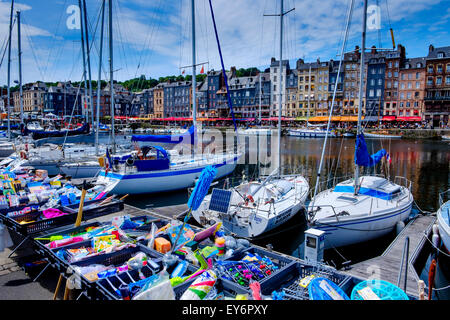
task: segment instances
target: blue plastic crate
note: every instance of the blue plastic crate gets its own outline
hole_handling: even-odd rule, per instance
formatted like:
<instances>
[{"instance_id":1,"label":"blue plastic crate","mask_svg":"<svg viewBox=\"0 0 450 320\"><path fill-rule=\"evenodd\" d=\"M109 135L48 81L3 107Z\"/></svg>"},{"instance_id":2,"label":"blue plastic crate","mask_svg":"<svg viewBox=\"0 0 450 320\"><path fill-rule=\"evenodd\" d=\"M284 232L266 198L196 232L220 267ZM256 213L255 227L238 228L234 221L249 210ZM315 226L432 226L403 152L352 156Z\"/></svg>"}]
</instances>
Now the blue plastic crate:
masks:
<instances>
[{"instance_id":1,"label":"blue plastic crate","mask_svg":"<svg viewBox=\"0 0 450 320\"><path fill-rule=\"evenodd\" d=\"M219 278L218 278L214 287L218 293L220 293L226 298L234 299L237 294L246 294L251 295L250 291L232 282ZM176 297L176 300L179 300L184 293L195 280L191 280L190 282L182 284L174 288L175 293Z\"/></svg>"},{"instance_id":2,"label":"blue plastic crate","mask_svg":"<svg viewBox=\"0 0 450 320\"><path fill-rule=\"evenodd\" d=\"M223 262L218 261L216 265L224 265L220 270L220 277L234 283L241 288L248 291L250 279L248 279L240 283L239 282L238 278L246 279L244 275L250 274L253 280L260 282L260 283L269 278L279 273L293 262L295 260L292 259L272 251L268 251L257 247L251 246L249 248L235 252L231 257L222 261ZM261 265L267 265L266 263L252 262L242 262L242 260L247 254L257 255L263 258L268 258L273 263L274 267L261 268ZM245 270L251 271L247 274ZM260 271L252 271L256 269ZM241 268L238 268L240 264Z\"/></svg>"},{"instance_id":3,"label":"blue plastic crate","mask_svg":"<svg viewBox=\"0 0 450 320\"><path fill-rule=\"evenodd\" d=\"M313 276L325 278L332 281L340 287L344 285L349 277L330 267L324 265L319 267L305 264L300 262L293 262L286 268L261 282L261 294L270 296L274 290L278 292L283 291L285 300L309 300L309 295L308 288L300 285L300 280L308 276L315 275Z\"/></svg>"}]
</instances>

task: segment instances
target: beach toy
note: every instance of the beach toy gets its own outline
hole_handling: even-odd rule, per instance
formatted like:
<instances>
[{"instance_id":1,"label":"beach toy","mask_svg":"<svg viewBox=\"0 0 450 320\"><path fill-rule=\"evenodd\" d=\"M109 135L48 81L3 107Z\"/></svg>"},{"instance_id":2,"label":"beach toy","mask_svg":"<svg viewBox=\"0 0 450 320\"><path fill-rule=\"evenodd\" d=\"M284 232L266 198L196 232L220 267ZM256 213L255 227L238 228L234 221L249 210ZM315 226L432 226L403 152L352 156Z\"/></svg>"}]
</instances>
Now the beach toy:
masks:
<instances>
[{"instance_id":1,"label":"beach toy","mask_svg":"<svg viewBox=\"0 0 450 320\"><path fill-rule=\"evenodd\" d=\"M225 239L220 237L215 239L215 247L216 247L218 251L217 255L219 256L223 256L225 253Z\"/></svg>"},{"instance_id":2,"label":"beach toy","mask_svg":"<svg viewBox=\"0 0 450 320\"><path fill-rule=\"evenodd\" d=\"M167 240L165 238L159 237L154 240L155 250L159 252L164 254L170 251L171 247L171 243Z\"/></svg>"},{"instance_id":3,"label":"beach toy","mask_svg":"<svg viewBox=\"0 0 450 320\"><path fill-rule=\"evenodd\" d=\"M177 266L174 270L170 276L170 278L179 277L183 276L183 275L186 271L188 266L188 262L186 260L182 260Z\"/></svg>"},{"instance_id":4,"label":"beach toy","mask_svg":"<svg viewBox=\"0 0 450 320\"><path fill-rule=\"evenodd\" d=\"M179 300L203 300L210 290L212 289L216 282L217 278L216 274L212 270L208 270L198 276L198 277L189 287L184 293Z\"/></svg>"},{"instance_id":5,"label":"beach toy","mask_svg":"<svg viewBox=\"0 0 450 320\"><path fill-rule=\"evenodd\" d=\"M47 246L53 249L53 248L57 248L63 246L74 243L85 241L86 240L82 237L71 237L73 238L69 238L58 240L53 241L45 245Z\"/></svg>"},{"instance_id":6,"label":"beach toy","mask_svg":"<svg viewBox=\"0 0 450 320\"><path fill-rule=\"evenodd\" d=\"M351 300L409 300L409 299L405 292L398 287L386 281L382 280L373 279L371 280L363 281L357 284L353 289L351 295Z\"/></svg>"},{"instance_id":7,"label":"beach toy","mask_svg":"<svg viewBox=\"0 0 450 320\"><path fill-rule=\"evenodd\" d=\"M350 299L341 288L340 288L333 282L328 279L320 277L312 279L308 287L309 295L310 300L350 300Z\"/></svg>"},{"instance_id":8,"label":"beach toy","mask_svg":"<svg viewBox=\"0 0 450 320\"><path fill-rule=\"evenodd\" d=\"M65 213L58 209L50 208L43 211L43 216L47 219L55 218L61 216L66 215L69 213Z\"/></svg>"},{"instance_id":9,"label":"beach toy","mask_svg":"<svg viewBox=\"0 0 450 320\"><path fill-rule=\"evenodd\" d=\"M261 288L260 283L256 281L252 281L249 285L249 289L250 288L252 292L252 296L254 300L262 300L261 295Z\"/></svg>"},{"instance_id":10,"label":"beach toy","mask_svg":"<svg viewBox=\"0 0 450 320\"><path fill-rule=\"evenodd\" d=\"M221 227L223 223L219 222L209 227L208 228L197 233L195 235L193 239L194 241L199 242L211 236L214 236Z\"/></svg>"},{"instance_id":11,"label":"beach toy","mask_svg":"<svg viewBox=\"0 0 450 320\"><path fill-rule=\"evenodd\" d=\"M145 277L141 270L143 267L143 261L140 259L131 258L127 263L127 264L130 270L131 269L138 270L139 275L140 279L145 279Z\"/></svg>"}]
</instances>

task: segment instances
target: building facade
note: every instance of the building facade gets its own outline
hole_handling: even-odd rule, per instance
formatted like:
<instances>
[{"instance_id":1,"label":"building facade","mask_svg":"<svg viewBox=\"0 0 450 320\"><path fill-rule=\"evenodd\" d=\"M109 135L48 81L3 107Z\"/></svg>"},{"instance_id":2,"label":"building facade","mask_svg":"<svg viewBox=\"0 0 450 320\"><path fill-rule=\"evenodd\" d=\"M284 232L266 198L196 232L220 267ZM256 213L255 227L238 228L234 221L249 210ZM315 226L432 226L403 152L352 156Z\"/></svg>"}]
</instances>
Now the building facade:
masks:
<instances>
[{"instance_id":1,"label":"building facade","mask_svg":"<svg viewBox=\"0 0 450 320\"><path fill-rule=\"evenodd\" d=\"M449 125L450 103L450 47L443 47L435 48L432 44L429 47L429 52L426 59L426 91L424 117L425 120L434 127L439 127Z\"/></svg>"}]
</instances>

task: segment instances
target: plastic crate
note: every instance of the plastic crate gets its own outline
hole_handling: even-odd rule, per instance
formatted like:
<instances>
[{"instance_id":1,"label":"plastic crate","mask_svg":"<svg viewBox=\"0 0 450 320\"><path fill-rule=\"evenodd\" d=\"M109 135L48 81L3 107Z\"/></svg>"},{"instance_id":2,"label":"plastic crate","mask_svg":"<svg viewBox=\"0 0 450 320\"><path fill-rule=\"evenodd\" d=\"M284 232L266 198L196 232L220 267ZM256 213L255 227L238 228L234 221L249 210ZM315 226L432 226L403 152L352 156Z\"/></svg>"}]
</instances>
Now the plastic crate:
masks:
<instances>
[{"instance_id":1,"label":"plastic crate","mask_svg":"<svg viewBox=\"0 0 450 320\"><path fill-rule=\"evenodd\" d=\"M234 283L242 289L248 290L249 280L245 278L246 272L245 270L249 270L253 280L261 282L279 273L288 266L293 263L294 260L287 257L271 251L267 251L253 246L244 250L236 252L229 258L222 261L218 261L217 264L221 264L223 266L220 270L220 277L233 283ZM243 263L241 260L249 253L255 255L257 255L263 258L269 258L276 268L261 268L262 263L256 262L247 262ZM237 280L240 277L244 279L244 283L239 284ZM254 267L261 272L253 272ZM238 268L240 264L241 268Z\"/></svg>"},{"instance_id":2,"label":"plastic crate","mask_svg":"<svg viewBox=\"0 0 450 320\"><path fill-rule=\"evenodd\" d=\"M128 261L132 257L139 252L143 252L144 253L151 258L161 266L161 260L159 256L155 254L155 252L147 248L140 245L136 245L138 246L132 248L128 248L115 252L92 257L88 259L70 264L68 269L66 271L66 276L71 276L73 273L71 268L79 266L87 266L95 264L98 264L106 266L113 266L117 267L122 265ZM86 295L92 299L96 299L98 295L97 291L99 281L91 281L84 276L82 274L80 277L80 282L81 290L86 290ZM138 280L138 277L134 278Z\"/></svg>"},{"instance_id":3,"label":"plastic crate","mask_svg":"<svg viewBox=\"0 0 450 320\"><path fill-rule=\"evenodd\" d=\"M117 289L119 288L121 284L129 284L132 282L130 278L127 274L123 273L117 276L108 278L111 283L110 284L106 279L102 279L98 281L98 293L95 299L104 300L122 300L121 296L119 296L111 286L111 284ZM192 279L174 287L173 286L175 296L179 298L184 292L194 281L194 279ZM155 274L150 268L145 267L141 270L146 278ZM128 272L135 281L139 280L139 275L137 270L132 270ZM186 275L194 273L197 269L191 265L189 265L185 274ZM174 268L168 270L169 274Z\"/></svg>"},{"instance_id":4,"label":"plastic crate","mask_svg":"<svg viewBox=\"0 0 450 320\"><path fill-rule=\"evenodd\" d=\"M75 214L68 214L61 216L49 219L38 220L33 222L22 224L19 222L32 220L42 216L42 212L33 212L28 214L17 217L13 217L11 218L5 217L7 221L6 226L15 232L24 237L31 235L37 234L57 227L64 226L75 223L77 215Z\"/></svg>"},{"instance_id":5,"label":"plastic crate","mask_svg":"<svg viewBox=\"0 0 450 320\"><path fill-rule=\"evenodd\" d=\"M124 210L124 202L120 200L114 199L107 203L103 205L99 206L93 206L100 203L105 199L86 201L83 206L83 220L90 219L110 214L118 212ZM74 204L67 206L63 206L61 210L65 212L77 214L78 212L79 204Z\"/></svg>"},{"instance_id":6,"label":"plastic crate","mask_svg":"<svg viewBox=\"0 0 450 320\"><path fill-rule=\"evenodd\" d=\"M328 266L316 266L306 265L300 262L293 262L286 268L261 282L261 293L264 295L271 295L273 291L284 291L285 296L284 297L285 300L309 300L308 286L304 287L300 285L300 280L308 276L313 275L331 280L340 287L344 285L349 277Z\"/></svg>"}]
</instances>

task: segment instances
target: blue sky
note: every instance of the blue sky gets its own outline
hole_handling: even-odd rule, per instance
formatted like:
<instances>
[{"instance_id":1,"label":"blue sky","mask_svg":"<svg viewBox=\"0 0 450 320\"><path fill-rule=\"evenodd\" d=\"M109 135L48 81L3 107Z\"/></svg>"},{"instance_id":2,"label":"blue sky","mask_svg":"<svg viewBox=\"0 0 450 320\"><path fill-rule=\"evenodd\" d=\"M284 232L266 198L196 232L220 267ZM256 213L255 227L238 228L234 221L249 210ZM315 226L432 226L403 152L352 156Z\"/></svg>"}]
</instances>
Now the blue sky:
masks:
<instances>
[{"instance_id":1,"label":"blue sky","mask_svg":"<svg viewBox=\"0 0 450 320\"><path fill-rule=\"evenodd\" d=\"M144 74L147 78L181 74L180 67L191 64L191 27L190 0L114 0L114 66L116 79L123 80ZM22 18L23 83L39 80L50 81L67 80L80 81L82 74L80 31L67 29L66 20L70 17L66 11L69 6L78 4L78 0L16 0L16 9L20 9ZM234 65L238 68L254 66L264 68L269 64L271 57L279 57L279 19L275 17L263 17L264 14L278 13L280 0L212 0L226 68ZM406 47L408 57L426 56L430 42L436 47L450 45L450 0L369 0L369 5L379 3L381 10L381 31L368 31L367 46L378 45L380 38L382 47L391 47L389 31L390 24L394 29L396 42ZM285 17L284 57L290 59L293 67L297 58L303 58L307 61L337 59L336 55L340 47L349 0L285 0L285 9L296 8ZM208 0L196 0L197 62L207 62L205 69L220 69L220 62L210 13ZM353 17L348 49L360 44L362 13L362 1L355 1L356 5ZM10 2L2 0L0 4L0 42L2 50L8 33ZM101 0L88 0L87 5L92 34L97 24ZM97 29L91 58L93 79L97 79L99 38ZM17 32L15 26L13 31L12 80L17 79ZM6 84L6 56L0 68L0 85ZM103 67L108 68L106 40Z\"/></svg>"}]
</instances>

